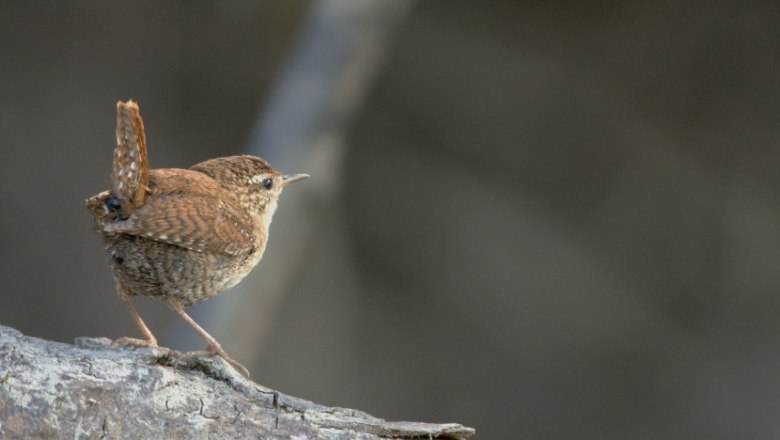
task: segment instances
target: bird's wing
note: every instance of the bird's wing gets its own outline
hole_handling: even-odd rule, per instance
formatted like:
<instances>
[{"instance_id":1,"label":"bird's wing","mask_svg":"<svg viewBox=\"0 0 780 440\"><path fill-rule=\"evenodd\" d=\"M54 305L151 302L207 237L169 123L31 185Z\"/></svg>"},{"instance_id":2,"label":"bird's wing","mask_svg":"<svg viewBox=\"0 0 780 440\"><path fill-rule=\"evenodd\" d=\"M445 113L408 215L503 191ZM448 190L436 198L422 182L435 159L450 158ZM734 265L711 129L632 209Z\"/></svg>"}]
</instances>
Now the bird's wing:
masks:
<instances>
[{"instance_id":1,"label":"bird's wing","mask_svg":"<svg viewBox=\"0 0 780 440\"><path fill-rule=\"evenodd\" d=\"M148 201L125 220L108 224L104 227L107 232L122 233L146 238L200 252L211 252L232 255L241 255L250 253L254 246L251 220L230 204L201 195L181 193L162 195Z\"/></svg>"}]
</instances>

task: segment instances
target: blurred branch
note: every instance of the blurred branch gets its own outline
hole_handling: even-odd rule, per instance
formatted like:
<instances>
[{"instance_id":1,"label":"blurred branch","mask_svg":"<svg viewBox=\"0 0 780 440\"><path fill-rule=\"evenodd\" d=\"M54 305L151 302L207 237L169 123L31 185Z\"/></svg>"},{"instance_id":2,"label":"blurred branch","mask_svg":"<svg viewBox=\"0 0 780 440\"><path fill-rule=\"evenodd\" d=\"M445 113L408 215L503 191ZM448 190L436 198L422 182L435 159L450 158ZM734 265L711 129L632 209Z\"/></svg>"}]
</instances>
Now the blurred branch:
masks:
<instances>
[{"instance_id":1,"label":"blurred branch","mask_svg":"<svg viewBox=\"0 0 780 440\"><path fill-rule=\"evenodd\" d=\"M110 347L108 339L78 338L75 346L24 336L12 328L0 326L0 438L248 438L357 438L465 438L474 433L473 429L454 424L434 424L385 421L355 410L327 407L279 393L252 382L235 373L218 358L198 359L192 369L176 364L168 348L119 349Z\"/></svg>"},{"instance_id":2,"label":"blurred branch","mask_svg":"<svg viewBox=\"0 0 780 440\"><path fill-rule=\"evenodd\" d=\"M272 228L270 248L259 267L245 282L236 287L230 297L208 318L209 325L237 351L256 350L263 345L283 294L287 289L321 213L333 207L339 191L344 139L391 44L392 38L414 3L410 0L322 0L313 2L302 28L300 38L270 95L265 111L254 127L249 144L257 146L250 152L268 159L277 169L291 173L304 172L313 176L306 183L286 191Z\"/></svg>"}]
</instances>

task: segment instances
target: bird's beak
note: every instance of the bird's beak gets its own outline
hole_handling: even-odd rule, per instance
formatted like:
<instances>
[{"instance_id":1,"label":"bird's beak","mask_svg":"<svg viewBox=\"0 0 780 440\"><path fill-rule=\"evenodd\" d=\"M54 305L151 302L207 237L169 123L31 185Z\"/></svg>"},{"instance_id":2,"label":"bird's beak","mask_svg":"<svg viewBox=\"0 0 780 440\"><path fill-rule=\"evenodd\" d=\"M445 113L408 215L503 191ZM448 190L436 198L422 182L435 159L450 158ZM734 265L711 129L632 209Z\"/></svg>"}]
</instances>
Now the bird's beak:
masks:
<instances>
[{"instance_id":1,"label":"bird's beak","mask_svg":"<svg viewBox=\"0 0 780 440\"><path fill-rule=\"evenodd\" d=\"M291 183L310 177L308 174L295 174L293 175L286 175L282 176L282 180L283 186L285 186Z\"/></svg>"}]
</instances>

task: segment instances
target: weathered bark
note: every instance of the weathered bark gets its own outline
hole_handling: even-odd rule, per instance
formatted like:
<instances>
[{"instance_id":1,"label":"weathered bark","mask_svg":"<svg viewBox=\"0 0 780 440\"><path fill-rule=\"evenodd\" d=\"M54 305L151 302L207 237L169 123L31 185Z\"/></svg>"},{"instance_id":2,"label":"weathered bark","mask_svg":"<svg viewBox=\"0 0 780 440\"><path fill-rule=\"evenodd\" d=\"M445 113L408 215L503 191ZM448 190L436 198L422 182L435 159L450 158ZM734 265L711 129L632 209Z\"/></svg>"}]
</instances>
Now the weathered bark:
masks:
<instances>
[{"instance_id":1,"label":"weathered bark","mask_svg":"<svg viewBox=\"0 0 780 440\"><path fill-rule=\"evenodd\" d=\"M166 348L114 348L106 338L78 338L73 346L26 336L11 328L0 326L0 438L291 438L330 439L353 438L367 439L384 438L465 438L474 433L473 429L456 424L437 424L385 421L356 410L326 407L266 388L236 374L218 358L197 358L184 365Z\"/></svg>"}]
</instances>

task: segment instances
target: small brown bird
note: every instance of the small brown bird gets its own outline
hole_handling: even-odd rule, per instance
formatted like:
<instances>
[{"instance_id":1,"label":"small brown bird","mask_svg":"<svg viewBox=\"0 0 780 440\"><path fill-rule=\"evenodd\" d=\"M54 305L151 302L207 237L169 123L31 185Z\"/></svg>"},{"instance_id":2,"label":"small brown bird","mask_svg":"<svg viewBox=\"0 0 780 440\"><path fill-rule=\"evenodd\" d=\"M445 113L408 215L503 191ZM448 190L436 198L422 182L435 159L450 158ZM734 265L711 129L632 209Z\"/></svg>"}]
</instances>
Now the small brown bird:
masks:
<instances>
[{"instance_id":1,"label":"small brown bird","mask_svg":"<svg viewBox=\"0 0 780 440\"><path fill-rule=\"evenodd\" d=\"M227 355L218 342L185 313L184 308L218 295L242 280L261 259L267 243L269 228L281 192L289 184L309 176L302 174L283 176L261 158L252 156L236 156L211 159L186 169L149 169L144 129L138 105L132 101L117 103L117 124L111 188L86 200L86 205L95 220L97 230L105 242L105 250L114 273L118 293L143 334L144 339L120 338L114 343L121 345L157 346L157 340L133 306L130 296L141 295L156 297L166 301L208 344L205 352L198 352L222 357L246 376L247 370Z\"/></svg>"}]
</instances>

